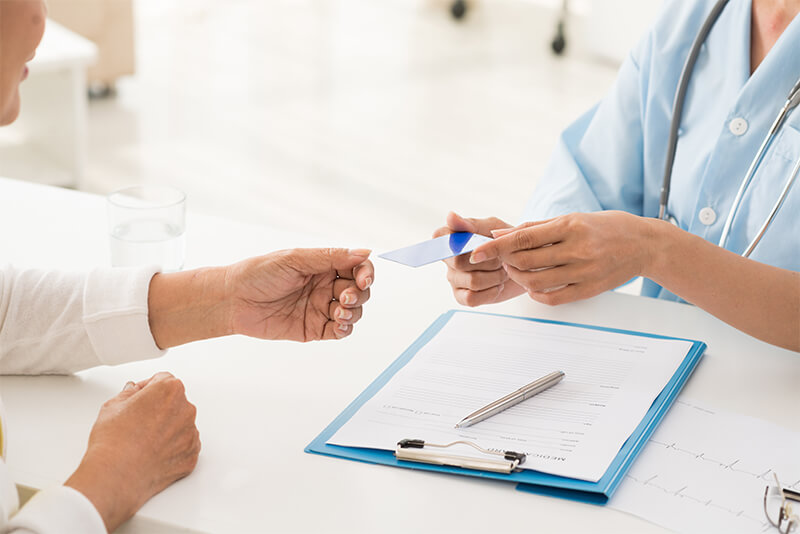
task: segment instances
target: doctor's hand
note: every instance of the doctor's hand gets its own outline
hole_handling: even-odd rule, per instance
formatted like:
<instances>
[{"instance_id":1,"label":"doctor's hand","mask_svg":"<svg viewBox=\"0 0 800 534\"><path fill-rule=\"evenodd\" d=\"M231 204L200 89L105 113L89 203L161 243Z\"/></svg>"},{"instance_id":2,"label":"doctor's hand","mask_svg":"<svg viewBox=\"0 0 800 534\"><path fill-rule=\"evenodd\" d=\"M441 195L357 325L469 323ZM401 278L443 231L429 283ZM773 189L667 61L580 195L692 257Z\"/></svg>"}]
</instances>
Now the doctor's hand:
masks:
<instances>
[{"instance_id":1,"label":"doctor's hand","mask_svg":"<svg viewBox=\"0 0 800 534\"><path fill-rule=\"evenodd\" d=\"M652 220L619 211L606 211L593 213L575 213L540 222L529 222L514 228L495 232L496 239L475 249L469 259L477 265L493 261L502 263L510 279L523 288L536 301L551 305L555 305L588 298L620 286L634 277L646 274L651 256Z\"/></svg>"},{"instance_id":2,"label":"doctor's hand","mask_svg":"<svg viewBox=\"0 0 800 534\"><path fill-rule=\"evenodd\" d=\"M370 251L341 249L296 249L281 251L240 262L229 267L227 277L231 290L232 332L260 338L304 341L336 339L350 335L355 323L361 318L363 305L370 297L370 287L374 279L374 267L368 259Z\"/></svg>"},{"instance_id":3,"label":"doctor's hand","mask_svg":"<svg viewBox=\"0 0 800 534\"><path fill-rule=\"evenodd\" d=\"M195 422L196 409L186 398L183 383L170 374L163 372L138 383L129 382L121 392L103 405L90 434L87 450L78 468L65 484L85 495L99 512L109 532L113 532L122 523L136 513L146 501L176 481L192 472L197 463L201 446Z\"/></svg>"},{"instance_id":4,"label":"doctor's hand","mask_svg":"<svg viewBox=\"0 0 800 534\"><path fill-rule=\"evenodd\" d=\"M459 303L471 307L504 301L524 293L524 289L510 279L498 257L474 264L470 263L468 254L463 254L443 261L447 266L447 278L452 287L454 296ZM468 232L491 237L493 231L512 227L498 218L473 219L461 217L451 211L447 217L447 226L437 230L432 237L437 237L456 232Z\"/></svg>"}]
</instances>

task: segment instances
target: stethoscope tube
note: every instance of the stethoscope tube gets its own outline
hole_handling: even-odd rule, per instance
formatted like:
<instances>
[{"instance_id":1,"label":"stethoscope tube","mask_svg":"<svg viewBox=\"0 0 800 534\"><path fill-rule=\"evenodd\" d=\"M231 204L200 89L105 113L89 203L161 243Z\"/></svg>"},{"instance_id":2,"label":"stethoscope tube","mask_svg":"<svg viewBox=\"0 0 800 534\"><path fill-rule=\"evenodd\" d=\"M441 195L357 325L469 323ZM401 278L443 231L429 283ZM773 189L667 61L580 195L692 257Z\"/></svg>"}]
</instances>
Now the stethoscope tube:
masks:
<instances>
[{"instance_id":1,"label":"stethoscope tube","mask_svg":"<svg viewBox=\"0 0 800 534\"><path fill-rule=\"evenodd\" d=\"M673 105L673 114L671 119L665 167L660 196L658 218L668 220L667 208L671 184L671 179L677 145L678 135L686 93L692 72L703 44L726 4L729 0L718 0L695 38L681 73ZM790 111L800 104L800 78L790 92L784 105L771 126L767 135L762 142L741 183L725 222L718 245L724 248L726 244L735 218L746 190L771 143ZM761 239L783 203L800 170L800 160L798 160L778 199L758 233L741 256L748 257Z\"/></svg>"},{"instance_id":2,"label":"stethoscope tube","mask_svg":"<svg viewBox=\"0 0 800 534\"><path fill-rule=\"evenodd\" d=\"M664 174L662 183L658 219L667 219L666 209L670 192L672 171L677 147L678 135L686 93L691 76L702 46L728 0L719 0L715 5L695 38L686 61L680 74L679 83L673 102L673 112L671 120Z\"/></svg>"},{"instance_id":3,"label":"stethoscope tube","mask_svg":"<svg viewBox=\"0 0 800 534\"><path fill-rule=\"evenodd\" d=\"M784 187L780 196L776 202L767 218L756 236L742 255L743 257L748 258L765 233L784 201L797 176L800 171L800 157L798 159L791 174Z\"/></svg>"},{"instance_id":4,"label":"stethoscope tube","mask_svg":"<svg viewBox=\"0 0 800 534\"><path fill-rule=\"evenodd\" d=\"M728 214L718 244L719 246L724 248L730 232L735 215L738 211L743 196L774 137L788 112L788 101L774 121L767 135L762 142L745 175L741 183Z\"/></svg>"}]
</instances>

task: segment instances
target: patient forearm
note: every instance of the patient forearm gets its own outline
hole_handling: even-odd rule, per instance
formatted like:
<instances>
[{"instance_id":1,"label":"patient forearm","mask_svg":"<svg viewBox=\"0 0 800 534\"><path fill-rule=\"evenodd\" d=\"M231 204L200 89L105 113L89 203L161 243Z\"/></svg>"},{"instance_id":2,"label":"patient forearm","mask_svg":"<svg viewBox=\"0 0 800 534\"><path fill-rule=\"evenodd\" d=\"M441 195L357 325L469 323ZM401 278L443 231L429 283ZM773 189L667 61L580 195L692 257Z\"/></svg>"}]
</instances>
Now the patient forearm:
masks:
<instances>
[{"instance_id":1,"label":"patient forearm","mask_svg":"<svg viewBox=\"0 0 800 534\"><path fill-rule=\"evenodd\" d=\"M193 341L231 334L230 311L225 294L225 268L206 268L185 272L156 274L151 281L148 299L149 321L154 340L160 349L165 349Z\"/></svg>"},{"instance_id":2,"label":"patient forearm","mask_svg":"<svg viewBox=\"0 0 800 534\"><path fill-rule=\"evenodd\" d=\"M657 221L653 259L645 275L685 300L694 304L736 328L766 342L800 352L800 273L775 267L744 258L692 234L680 230L667 222Z\"/></svg>"}]
</instances>

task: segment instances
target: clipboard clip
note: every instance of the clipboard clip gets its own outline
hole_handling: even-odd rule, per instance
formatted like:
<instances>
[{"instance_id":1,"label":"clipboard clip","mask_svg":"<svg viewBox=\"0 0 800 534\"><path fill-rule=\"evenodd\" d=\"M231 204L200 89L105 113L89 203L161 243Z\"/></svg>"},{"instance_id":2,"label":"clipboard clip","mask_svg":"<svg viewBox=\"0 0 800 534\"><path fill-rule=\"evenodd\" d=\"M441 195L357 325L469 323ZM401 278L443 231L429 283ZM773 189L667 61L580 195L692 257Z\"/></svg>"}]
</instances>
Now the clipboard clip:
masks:
<instances>
[{"instance_id":1,"label":"clipboard clip","mask_svg":"<svg viewBox=\"0 0 800 534\"><path fill-rule=\"evenodd\" d=\"M429 443L419 439L403 439L397 443L395 455L398 460L402 460L439 465L465 468L509 474L516 470L525 460L527 454L511 451L497 451L485 449L472 442L462 440L453 442L445 445ZM498 457L500 458L475 458L451 454L425 449L426 447L431 448L445 449L458 444L468 445L484 454Z\"/></svg>"}]
</instances>

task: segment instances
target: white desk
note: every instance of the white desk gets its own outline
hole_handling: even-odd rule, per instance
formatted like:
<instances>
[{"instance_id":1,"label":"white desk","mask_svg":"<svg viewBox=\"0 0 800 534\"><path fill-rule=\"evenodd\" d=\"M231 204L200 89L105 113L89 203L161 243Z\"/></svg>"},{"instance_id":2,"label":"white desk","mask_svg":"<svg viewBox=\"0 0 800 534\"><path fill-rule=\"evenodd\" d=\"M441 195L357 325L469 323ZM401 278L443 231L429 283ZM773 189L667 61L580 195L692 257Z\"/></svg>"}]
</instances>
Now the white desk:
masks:
<instances>
[{"instance_id":1,"label":"white desk","mask_svg":"<svg viewBox=\"0 0 800 534\"><path fill-rule=\"evenodd\" d=\"M657 527L631 516L600 507L517 492L509 484L364 464L302 453L304 447L443 311L455 307L441 265L411 270L376 259L377 273L373 296L354 335L345 341L307 344L259 341L237 337L207 341L175 349L162 359L111 368L100 368L62 377L4 377L0 384L9 422L8 463L18 482L35 487L63 481L78 464L100 403L117 393L128 379L141 379L159 370L169 370L184 380L189 399L196 404L203 448L196 472L152 499L122 531L140 533L201 531L219 533L280 532L546 532L569 531L612 532L663 532ZM691 397L722 409L749 414L800 430L796 409L800 395L800 356L751 339L691 306L613 293L554 309L523 300L486 309L701 339L710 346L685 391ZM104 203L100 197L0 179L0 252L17 264L67 268L107 262ZM323 244L319 240L195 215L189 219L188 264L219 263L289 245ZM384 243L330 243L326 244L386 247Z\"/></svg>"}]
</instances>

